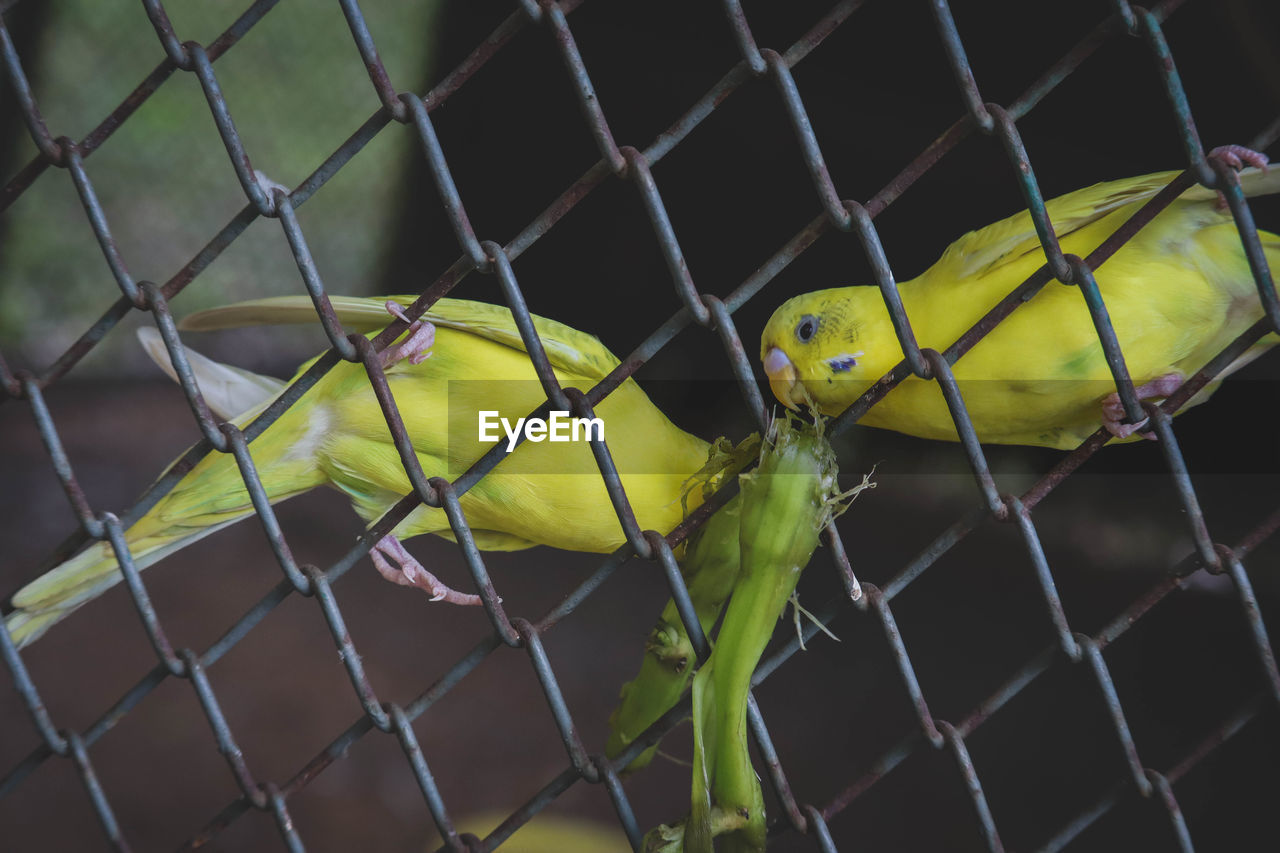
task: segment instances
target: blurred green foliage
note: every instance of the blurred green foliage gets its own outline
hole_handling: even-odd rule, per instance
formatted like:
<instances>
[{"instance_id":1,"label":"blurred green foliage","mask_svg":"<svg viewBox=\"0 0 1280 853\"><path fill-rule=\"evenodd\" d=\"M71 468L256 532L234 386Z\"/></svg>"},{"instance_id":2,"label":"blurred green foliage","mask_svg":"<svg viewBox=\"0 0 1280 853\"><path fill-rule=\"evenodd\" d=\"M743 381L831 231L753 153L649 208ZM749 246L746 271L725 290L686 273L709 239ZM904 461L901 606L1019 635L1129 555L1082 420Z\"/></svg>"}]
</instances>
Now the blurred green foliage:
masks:
<instances>
[{"instance_id":1,"label":"blurred green foliage","mask_svg":"<svg viewBox=\"0 0 1280 853\"><path fill-rule=\"evenodd\" d=\"M246 203L195 75L177 71L84 163L120 251L134 278L163 283L189 261ZM254 167L281 184L296 187L380 106L338 3L327 0L288 0L275 7L213 65L228 107ZM120 295L66 170L50 168L5 212L0 250L0 346L12 365L40 370L65 350ZM67 0L50 9L38 40L17 46L50 133L81 139L102 121L164 57L163 50L140 3ZM409 157L421 156L409 129L393 125L386 128L298 212L325 286L336 293L363 294L379 290L380 261L392 236ZM173 301L175 315L243 298L300 292L302 282L278 222L259 219ZM429 77L438 0L368 0L361 8L392 81L402 91L422 91ZM165 6L179 39L209 44L250 6L248 0L171 0ZM76 375L132 373L145 363L131 334L112 334L77 367ZM20 121L0 132L20 136L2 167L6 182L37 153Z\"/></svg>"}]
</instances>

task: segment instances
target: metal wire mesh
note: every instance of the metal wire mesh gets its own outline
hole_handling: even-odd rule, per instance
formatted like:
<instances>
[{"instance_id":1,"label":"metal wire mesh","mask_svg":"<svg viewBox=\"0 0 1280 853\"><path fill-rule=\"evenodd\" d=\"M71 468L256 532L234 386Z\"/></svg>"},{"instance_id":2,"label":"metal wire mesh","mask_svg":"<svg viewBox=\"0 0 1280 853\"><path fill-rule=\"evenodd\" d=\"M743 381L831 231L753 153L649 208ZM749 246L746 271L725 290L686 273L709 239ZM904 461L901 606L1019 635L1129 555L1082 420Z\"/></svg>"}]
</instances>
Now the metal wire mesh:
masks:
<instances>
[{"instance_id":1,"label":"metal wire mesh","mask_svg":"<svg viewBox=\"0 0 1280 853\"><path fill-rule=\"evenodd\" d=\"M276 3L256 1L220 37L205 46L181 39L158 0L143 1L165 56L149 76L78 143L46 127L9 30L0 27L5 73L39 154L6 183L2 197L6 209L50 168L68 171L121 296L61 357L37 372L16 371L0 360L4 401L28 406L80 528L50 559L64 558L90 539L111 543L157 659L154 668L87 726L71 729L46 712L38 683L3 630L0 648L32 727L4 738L38 737L38 745L0 780L1 797L51 761L73 766L111 847L132 849L92 758L93 746L161 685L180 680L192 689L239 794L190 837L187 848L203 845L254 810L271 816L286 848L303 850L305 835L290 817L290 799L374 731L395 738L447 850L492 849L578 782L604 786L634 850L643 834L618 770L688 713L677 707L616 761L594 754L583 741L543 638L629 560L658 560L677 599L686 595L671 552L707 515L715 500L673 532L640 529L604 442L592 446L628 542L557 606L536 620L506 612L458 499L502 462L501 442L453 482L422 471L376 354L406 329L399 321L371 341L345 332L333 309L296 212L378 134L398 125L420 142L430 178L462 252L406 312L414 319L472 273L493 277L516 318L551 404L583 416L679 335L715 335L752 418L763 427L768 411L733 315L825 234L854 233L888 305L907 358L834 421L833 433L842 433L909 375L938 380L950 407L981 501L881 585L856 585L839 531L831 527L826 540L846 594L818 614L825 619L854 610L878 625L915 717L914 730L811 803L795 797L760 710L752 704L752 733L781 813L773 834L806 836L809 849L836 850L826 823L874 792L908 757L932 750L950 756L984 848L1002 851L1001 813L990 805L968 744L1004 707L1053 669L1076 668L1092 683L1125 771L1093 794L1088 805L1058 825L1038 827L1037 850L1061 850L1134 792L1163 810L1176 849L1190 850L1195 833L1180 809L1174 786L1257 716L1273 715L1280 698L1280 675L1244 562L1280 525L1279 508L1229 546L1213 537L1171 424L1171 414L1263 335L1280 328L1280 308L1252 219L1232 172L1206 158L1161 25L1182 3L1164 2L1149 10L1116 0L1089 34L1004 107L983 98L946 0L928 4L941 47L966 111L867 202L849 201L836 187L793 71L837 28L856 25L857 0L837 3L783 51L760 47L740 2L723 2L723 23L741 58L645 148L615 139L570 22L581 1L519 2L506 20L424 96L402 91L390 80L357 0L341 0L342 11L372 84L377 110L291 193L259 181L218 83L215 62L234 62L233 48ZM1073 629L1033 516L1038 505L1109 440L1102 429L1018 495L1001 493L949 367L1027 299L1053 280L1078 286L1088 303L1126 410L1135 419L1149 414L1195 550L1092 635ZM1091 272L1195 180L1223 190L1248 254L1267 315L1165 402L1143 411ZM1060 251L1016 123L1103 46L1127 36L1154 60L1189 170L1083 262ZM1041 236L1048 263L943 353L917 347L874 220L969 136L1002 148ZM667 267L678 307L599 384L583 391L559 387L531 322L512 263L599 188L632 186ZM797 141L819 213L722 298L695 283L653 169L740 91L752 86L770 86ZM475 233L432 115L516 39L547 39L557 51L599 159L504 246ZM414 489L342 557L324 571L296 562L255 471L247 446L340 360L363 363ZM169 304L256 220L278 219L331 347L243 432L212 416L185 362ZM196 255L163 283L134 280L83 163L176 71L195 75L246 200L244 206ZM386 701L374 692L333 586L386 533L421 503L445 510L492 624L492 633L406 704ZM933 715L890 604L961 541L992 522L1016 529L1054 637L970 709L950 720ZM210 452L233 454L284 578L212 645L200 652L171 644L122 534L196 462ZM133 310L153 315L203 438L120 519L91 505L78 481L44 396ZM1229 576L1259 673L1254 698L1224 712L1178 759L1156 768L1141 757L1103 652L1197 571ZM525 650L564 744L566 766L483 841L458 834L444 788L433 775L412 723L503 646ZM264 781L240 747L208 673L250 632L293 595L316 600L363 712L305 765L281 781ZM801 644L794 638L778 647L759 669L757 685L789 661ZM1250 143L1261 149L1280 133L1274 121Z\"/></svg>"}]
</instances>

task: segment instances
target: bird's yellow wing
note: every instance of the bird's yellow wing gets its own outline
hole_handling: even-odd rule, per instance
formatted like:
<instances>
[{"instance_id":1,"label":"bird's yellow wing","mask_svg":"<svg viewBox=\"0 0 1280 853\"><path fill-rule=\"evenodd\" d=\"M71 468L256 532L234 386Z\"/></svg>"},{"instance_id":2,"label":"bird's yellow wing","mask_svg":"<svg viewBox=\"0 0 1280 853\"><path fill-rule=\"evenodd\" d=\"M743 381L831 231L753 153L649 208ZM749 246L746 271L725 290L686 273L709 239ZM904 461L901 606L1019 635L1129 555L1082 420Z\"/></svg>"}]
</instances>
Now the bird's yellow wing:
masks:
<instances>
[{"instance_id":1,"label":"bird's yellow wing","mask_svg":"<svg viewBox=\"0 0 1280 853\"><path fill-rule=\"evenodd\" d=\"M319 321L310 298L303 296L286 296L247 301L195 313L185 318L179 325L183 330L202 331L248 326L312 323ZM618 365L618 359L594 336L547 318L531 314L536 331L554 368L599 381ZM527 351L511 313L506 307L468 300L441 298L422 317L435 325L465 331L521 351ZM331 295L330 300L340 321L351 330L369 333L385 327L391 320L384 306L388 297L404 307L412 304L416 296L401 296L370 298Z\"/></svg>"},{"instance_id":2,"label":"bird's yellow wing","mask_svg":"<svg viewBox=\"0 0 1280 853\"><path fill-rule=\"evenodd\" d=\"M1030 213L1026 210L975 231L971 231L952 243L930 270L930 275L939 275L958 280L984 274L1042 248ZM1101 183L1046 201L1046 209L1055 232L1060 240L1123 207L1149 200L1174 180L1181 172L1168 171L1127 179ZM1262 170L1248 167L1238 174L1247 195L1260 195L1276 191L1280 184L1280 169ZM1196 185L1179 196L1183 201L1207 201L1215 198L1215 191ZM1206 208L1216 215L1229 216L1225 211Z\"/></svg>"}]
</instances>

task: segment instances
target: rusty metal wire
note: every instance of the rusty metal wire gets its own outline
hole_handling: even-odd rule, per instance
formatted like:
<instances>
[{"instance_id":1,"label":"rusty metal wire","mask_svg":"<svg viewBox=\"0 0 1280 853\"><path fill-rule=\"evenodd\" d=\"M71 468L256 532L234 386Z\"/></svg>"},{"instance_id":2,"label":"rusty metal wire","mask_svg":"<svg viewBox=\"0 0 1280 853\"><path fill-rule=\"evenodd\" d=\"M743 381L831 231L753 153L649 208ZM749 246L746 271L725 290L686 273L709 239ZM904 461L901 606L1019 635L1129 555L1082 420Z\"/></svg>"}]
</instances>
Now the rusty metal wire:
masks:
<instances>
[{"instance_id":1,"label":"rusty metal wire","mask_svg":"<svg viewBox=\"0 0 1280 853\"><path fill-rule=\"evenodd\" d=\"M582 0L521 0L503 24L423 97L397 88L383 65L358 1L341 0L343 14L368 73L377 107L353 135L289 193L260 182L219 87L215 67L276 3L258 0L208 46L180 39L159 0L143 0L165 59L92 131L78 143L47 128L8 30L0 18L0 56L38 154L3 186L2 211L51 168L68 172L121 296L55 362L34 373L12 370L0 357L0 401L28 405L80 528L48 558L51 566L92 539L111 543L156 657L156 665L82 731L63 728L45 710L38 686L5 631L0 631L0 651L29 715L38 744L0 779L0 797L18 787L42 764L64 758L76 769L110 846L131 849L87 750L162 683L178 678L193 690L239 795L190 836L186 849L198 847L254 809L272 817L287 849L302 850L304 842L290 816L289 800L348 749L374 730L396 738L447 850L493 849L573 784L602 784L634 849L642 833L617 771L687 714L687 705L674 709L615 761L591 753L581 739L542 638L630 559L658 560L684 614L692 613L671 553L724 498L714 500L670 533L640 530L606 445L592 447L628 542L560 604L535 621L506 612L458 499L502 461L501 442L453 482L422 471L376 355L406 328L397 321L371 341L346 332L334 313L296 211L381 131L397 123L416 136L461 253L406 311L413 320L472 272L495 276L547 391L548 403L585 415L683 330L699 326L719 340L750 415L763 426L768 411L732 315L826 233L852 232L868 259L907 358L834 421L834 433L845 430L910 374L940 382L981 496L979 503L882 585L856 585L837 528L828 530L828 543L847 596L818 611L824 622L851 609L880 627L915 716L916 729L818 804L797 801L755 701L749 721L782 815L772 832L806 834L815 850L836 850L827 825L918 750L949 754L987 850L1001 851L1000 814L989 804L966 741L1035 679L1056 668L1078 668L1092 680L1126 770L1084 810L1061 826L1045 827L1039 850L1061 850L1132 791L1163 808L1180 849L1191 850L1194 833L1181 812L1173 786L1252 719L1280 703L1280 672L1243 562L1280 524L1279 510L1230 547L1213 538L1169 417L1238 355L1280 324L1280 310L1249 210L1230 172L1206 159L1162 26L1179 0L1146 9L1116 0L1110 14L1018 97L1003 106L984 99L947 0L928 4L966 112L867 202L850 201L836 187L792 70L863 5L857 0L839 2L784 51L760 46L740 2L724 0L724 25L742 59L643 149L616 140L569 21ZM1196 550L1092 636L1074 630L1034 522L1035 507L1108 440L1101 429L1019 496L1000 493L950 367L1029 297L1053 280L1079 287L1090 309L1127 413L1135 420L1150 414ZM1159 407L1143 407L1136 395L1092 272L1193 181L1223 190L1250 257L1266 316ZM1016 123L1106 43L1127 36L1154 60L1186 156L1187 172L1086 259L1062 255ZM1002 149L1039 232L1048 262L942 353L917 346L874 220L964 139L977 133ZM724 298L703 292L691 272L653 169L743 86L758 78L772 87L796 139L819 213ZM598 385L584 390L558 387L511 264L596 189L612 182L633 185L670 275L678 310L652 332ZM475 232L433 123L433 113L516 37L548 39L560 57L599 159L504 246ZM339 560L323 571L296 563L249 456L248 445L340 360L363 363L414 488ZM332 348L243 431L218 421L209 410L183 357L169 303L260 217L278 219ZM245 198L244 206L195 256L161 285L133 278L83 164L176 71L196 76ZM1016 527L1055 638L994 691L954 722L934 716L891 608L893 600L968 535L989 522ZM444 508L494 630L407 705L384 701L372 689L333 586L388 531L420 504ZM80 486L43 396L132 311L150 312L160 330L203 438L122 517L94 510ZM281 570L281 582L202 652L172 646L126 545L123 531L211 451L234 455ZM1182 760L1161 770L1143 762L1103 654L1109 646L1197 570L1229 576L1256 656L1258 694L1223 717ZM525 650L564 744L566 767L483 841L461 837L411 724L502 645ZM363 713L290 778L271 782L256 775L224 713L208 672L238 643L294 593L316 600ZM799 638L786 642L760 665L758 685L799 649ZM1274 142L1280 122L1251 142L1258 148ZM685 620L706 651L696 619Z\"/></svg>"}]
</instances>

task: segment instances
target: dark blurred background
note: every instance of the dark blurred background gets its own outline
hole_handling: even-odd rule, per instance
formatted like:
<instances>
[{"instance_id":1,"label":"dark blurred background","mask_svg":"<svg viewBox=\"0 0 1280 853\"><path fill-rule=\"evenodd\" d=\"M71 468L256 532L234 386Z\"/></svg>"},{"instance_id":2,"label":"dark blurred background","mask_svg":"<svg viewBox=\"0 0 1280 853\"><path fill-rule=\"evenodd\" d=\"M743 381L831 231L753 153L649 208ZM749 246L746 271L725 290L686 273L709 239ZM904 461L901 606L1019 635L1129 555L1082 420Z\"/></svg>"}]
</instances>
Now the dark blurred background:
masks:
<instances>
[{"instance_id":1,"label":"dark blurred background","mask_svg":"<svg viewBox=\"0 0 1280 853\"><path fill-rule=\"evenodd\" d=\"M926 4L871 0L793 70L802 98L841 196L867 200L964 112ZM775 88L761 79L739 89L652 170L699 290L726 295L821 211ZM431 116L477 235L506 244L599 158L551 38L528 26ZM957 721L1054 639L1017 529L986 524L894 600L894 613L934 716ZM134 276L165 281L244 204L196 82L179 71L86 164ZM336 4L315 1L277 7L214 67L255 167L293 187L379 106ZM1073 629L1094 633L1193 550L1184 513L1154 442L1104 449L1042 502L1034 517ZM1167 771L1263 686L1231 586L1199 572L1105 653L1143 763ZM798 799L824 806L917 724L875 618L846 606L831 626L841 642L818 638L760 687L756 695ZM1060 662L967 739L1006 849L1035 849L1126 773L1121 751L1088 673ZM421 292L460 254L411 131L392 124L298 212L330 293ZM596 189L513 265L531 310L593 333L623 356L680 307L635 187L613 179ZM317 606L292 596L209 672L247 763L259 780L286 781L361 714ZM496 823L568 764L525 652L501 649L416 722L415 729L452 815ZM720 3L592 1L570 14L569 22L616 140L644 149L738 60ZM1114 37L1018 124L1045 196L1183 164L1178 137L1147 48L1138 38ZM47 394L54 420L92 507L121 512L198 434L181 393L144 361L130 332L131 318ZM51 168L0 217L0 347L11 366L42 370L118 296L66 175ZM90 749L125 836L137 850L174 849L237 795L190 686L171 678ZM163 56L141 8L130 3L5 3L5 19L53 134L83 137ZM839 522L855 571L881 584L979 500L960 448L856 427L839 444L849 486L874 466L876 483ZM1280 114L1280 12L1266 0L1192 1L1177 9L1164 27L1205 146L1247 142ZM1213 540L1232 544L1274 511L1280 476L1271 413L1280 359L1265 357L1176 424ZM432 821L394 738L368 735L288 802L296 827L310 850L434 850ZM431 605L423 595L385 583L363 562L335 587L347 624L380 699L408 704L491 630L481 611ZM633 560L544 638L586 747L602 751L608 714L667 592L657 565ZM1024 206L999 141L972 135L875 220L897 278L921 273L954 238ZM56 725L83 730L155 663L126 592L118 587L23 653ZM872 851L985 849L960 775L948 755L921 749L829 822L837 847ZM259 526L248 520L187 549L147 576L148 588L174 645L203 650L280 578ZM1201 850L1265 849L1275 844L1271 808L1280 792L1280 727L1270 706L1174 786L1193 839ZM1111 12L1099 3L955 2L952 9L984 98L1006 105ZM75 526L26 405L0 405L0 594L12 593ZM515 9L515 3L364 3L364 13L397 87L425 93ZM753 430L714 332L688 328L639 371L638 380L676 423L708 439ZM71 763L51 759L0 801L0 847L16 850L82 850L105 845ZM303 292L278 225L260 220L172 303L177 314L249 296ZM826 234L734 316L749 353L772 309L794 293L873 280L855 235ZM541 548L486 558L508 612L536 620L600 564L600 557ZM329 566L362 529L340 495L324 491L278 508L291 547L301 561ZM200 351L282 376L322 345L319 333L253 330L187 338ZM1163 809L1129 793L1069 850L1175 849ZM625 849L605 790L579 782L549 808L562 834L550 849ZM642 827L676 819L687 809L688 768L661 759L626 785ZM743 3L758 45L783 51L825 13L828 3ZM1062 457L1052 450L989 448L1000 490L1018 494ZM0 773L35 748L38 738L12 686L0 689ZM179 37L208 43L242 11L234 4L167 3ZM236 822L209 845L216 850L280 850L272 819L256 812ZM8 181L36 152L5 89L0 157ZM1277 614L1276 543L1260 545L1247 560L1265 618ZM420 537L409 548L455 587L469 583L453 544ZM822 552L800 585L811 609L840 593ZM471 274L450 295L501 302L495 281ZM1280 229L1280 206L1270 198L1252 204L1261 227ZM771 850L816 850L812 840L784 833ZM689 757L687 726L666 743L674 756ZM604 834L573 848L569 839L590 827Z\"/></svg>"}]
</instances>

